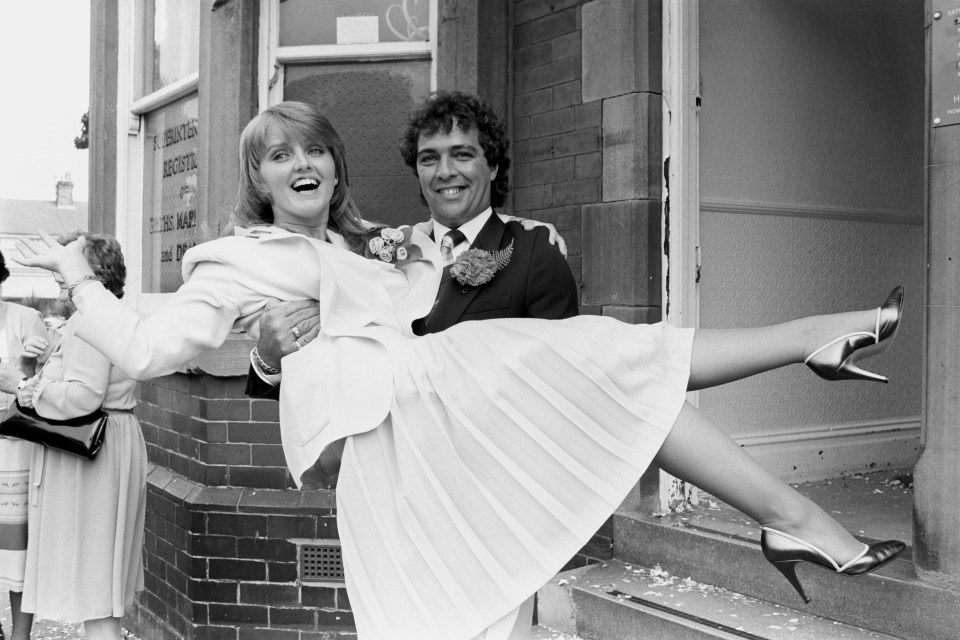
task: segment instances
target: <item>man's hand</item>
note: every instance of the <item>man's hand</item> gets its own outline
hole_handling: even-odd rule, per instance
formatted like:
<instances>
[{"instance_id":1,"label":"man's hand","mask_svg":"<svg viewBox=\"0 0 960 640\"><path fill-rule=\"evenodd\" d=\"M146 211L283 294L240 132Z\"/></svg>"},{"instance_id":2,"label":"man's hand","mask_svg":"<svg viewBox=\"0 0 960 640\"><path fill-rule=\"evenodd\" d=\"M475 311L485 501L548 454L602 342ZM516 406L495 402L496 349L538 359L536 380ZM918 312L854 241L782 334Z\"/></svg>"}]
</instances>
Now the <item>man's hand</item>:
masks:
<instances>
[{"instance_id":1,"label":"man's hand","mask_svg":"<svg viewBox=\"0 0 960 640\"><path fill-rule=\"evenodd\" d=\"M514 216L505 216L505 221L517 221L527 231L531 231L538 227L543 227L547 230L549 235L548 239L550 244L556 245L563 257L567 257L567 248L565 240L559 234L556 228L553 224Z\"/></svg>"},{"instance_id":2,"label":"man's hand","mask_svg":"<svg viewBox=\"0 0 960 640\"><path fill-rule=\"evenodd\" d=\"M260 332L257 349L261 359L269 366L279 368L282 357L299 349L318 336L320 329L319 303L313 299L288 303L268 305L267 310L261 317L259 324Z\"/></svg>"},{"instance_id":3,"label":"man's hand","mask_svg":"<svg viewBox=\"0 0 960 640\"><path fill-rule=\"evenodd\" d=\"M6 393L15 394L20 382L25 376L18 368L6 363L0 363L0 390Z\"/></svg>"}]
</instances>

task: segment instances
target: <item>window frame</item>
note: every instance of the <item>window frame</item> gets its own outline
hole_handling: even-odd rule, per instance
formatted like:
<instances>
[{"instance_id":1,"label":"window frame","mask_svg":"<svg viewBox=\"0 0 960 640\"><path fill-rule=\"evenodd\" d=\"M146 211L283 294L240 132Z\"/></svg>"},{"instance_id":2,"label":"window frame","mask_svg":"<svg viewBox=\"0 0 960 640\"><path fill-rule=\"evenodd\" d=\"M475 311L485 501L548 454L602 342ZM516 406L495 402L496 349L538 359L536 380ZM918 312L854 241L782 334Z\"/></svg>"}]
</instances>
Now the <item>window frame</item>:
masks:
<instances>
[{"instance_id":1,"label":"window frame","mask_svg":"<svg viewBox=\"0 0 960 640\"><path fill-rule=\"evenodd\" d=\"M117 203L128 213L124 216L117 216L116 235L122 244L128 276L124 294L128 304L142 315L150 315L156 312L173 293L144 292L142 260L144 255L143 236L145 205L143 201L145 180L143 173L146 164L147 144L144 119L152 113L188 96L199 94L199 69L157 90L137 98L142 93L145 75L144 66L147 62L143 49L145 38L153 38L147 31L153 26L152 12L156 0L137 0L132 3L120 3L118 10L121 27L118 47L121 63L118 73L118 114L127 114L126 118L118 117ZM201 9L198 4L195 8L199 22Z\"/></svg>"},{"instance_id":2,"label":"window frame","mask_svg":"<svg viewBox=\"0 0 960 640\"><path fill-rule=\"evenodd\" d=\"M283 100L283 93L285 69L286 65L331 62L354 62L408 60L430 60L430 91L437 88L437 47L439 0L429 0L429 41L403 42L390 42L367 44L339 44L284 46L279 45L280 0L261 0L259 106L261 111Z\"/></svg>"}]
</instances>

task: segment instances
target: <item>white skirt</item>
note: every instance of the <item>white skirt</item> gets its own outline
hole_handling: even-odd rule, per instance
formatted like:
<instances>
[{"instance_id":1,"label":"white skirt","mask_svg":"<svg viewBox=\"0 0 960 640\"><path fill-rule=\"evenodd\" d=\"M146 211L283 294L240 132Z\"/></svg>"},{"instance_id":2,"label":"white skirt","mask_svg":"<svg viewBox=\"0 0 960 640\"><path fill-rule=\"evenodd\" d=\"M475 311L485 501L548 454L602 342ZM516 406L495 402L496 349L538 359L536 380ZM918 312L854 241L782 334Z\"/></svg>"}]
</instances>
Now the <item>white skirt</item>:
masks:
<instances>
[{"instance_id":1,"label":"white skirt","mask_svg":"<svg viewBox=\"0 0 960 640\"><path fill-rule=\"evenodd\" d=\"M121 617L132 603L136 591L143 589L143 549L146 496L147 454L139 422L133 413L119 412L110 414L102 449L93 461L52 448L38 447L31 470L29 522L30 530L22 608L40 618L72 623L108 617Z\"/></svg>"},{"instance_id":2,"label":"white skirt","mask_svg":"<svg viewBox=\"0 0 960 640\"><path fill-rule=\"evenodd\" d=\"M337 493L339 527L348 589L360 640L469 640L508 614L553 576L590 538L627 495L662 445L685 401L694 331L665 325L629 325L594 315L559 321L517 319L470 322L390 348L396 393L390 415L378 428L347 438Z\"/></svg>"}]
</instances>

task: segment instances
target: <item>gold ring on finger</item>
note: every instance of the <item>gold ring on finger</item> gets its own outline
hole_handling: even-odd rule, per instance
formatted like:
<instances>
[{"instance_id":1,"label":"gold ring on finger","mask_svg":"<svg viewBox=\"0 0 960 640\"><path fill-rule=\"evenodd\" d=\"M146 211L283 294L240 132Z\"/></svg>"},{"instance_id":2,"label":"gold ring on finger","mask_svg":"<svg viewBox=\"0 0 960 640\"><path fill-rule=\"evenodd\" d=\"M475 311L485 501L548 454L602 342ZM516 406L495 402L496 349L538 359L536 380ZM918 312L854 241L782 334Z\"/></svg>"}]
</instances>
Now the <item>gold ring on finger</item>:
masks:
<instances>
[{"instance_id":1,"label":"gold ring on finger","mask_svg":"<svg viewBox=\"0 0 960 640\"><path fill-rule=\"evenodd\" d=\"M294 343L298 351L302 349L303 346L298 339Z\"/></svg>"},{"instance_id":2,"label":"gold ring on finger","mask_svg":"<svg viewBox=\"0 0 960 640\"><path fill-rule=\"evenodd\" d=\"M296 340L298 340L301 338L301 334L299 330L295 325L292 329L292 332Z\"/></svg>"}]
</instances>

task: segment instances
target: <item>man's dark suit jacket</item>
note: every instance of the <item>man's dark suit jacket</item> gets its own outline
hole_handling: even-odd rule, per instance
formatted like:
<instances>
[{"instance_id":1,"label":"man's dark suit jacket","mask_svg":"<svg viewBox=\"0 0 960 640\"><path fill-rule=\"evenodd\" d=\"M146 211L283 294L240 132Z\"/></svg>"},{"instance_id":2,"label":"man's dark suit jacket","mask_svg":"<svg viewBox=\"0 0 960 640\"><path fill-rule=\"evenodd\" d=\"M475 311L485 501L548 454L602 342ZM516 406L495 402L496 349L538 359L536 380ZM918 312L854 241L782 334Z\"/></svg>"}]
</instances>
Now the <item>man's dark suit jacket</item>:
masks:
<instances>
[{"instance_id":1,"label":"man's dark suit jacket","mask_svg":"<svg viewBox=\"0 0 960 640\"><path fill-rule=\"evenodd\" d=\"M527 232L518 222L505 223L494 213L483 227L471 247L489 251L505 249L513 242L513 250L510 262L487 283L477 287L464 287L454 280L444 289L429 317L429 329L425 325L426 318L414 323L413 331L419 335L437 332L464 321L497 318L533 317L547 319L558 319L575 316L578 312L578 297L576 284L569 266L556 246L549 244L547 229L539 227ZM248 374L246 392L249 396L278 399L280 386L269 386L251 369Z\"/></svg>"}]
</instances>

